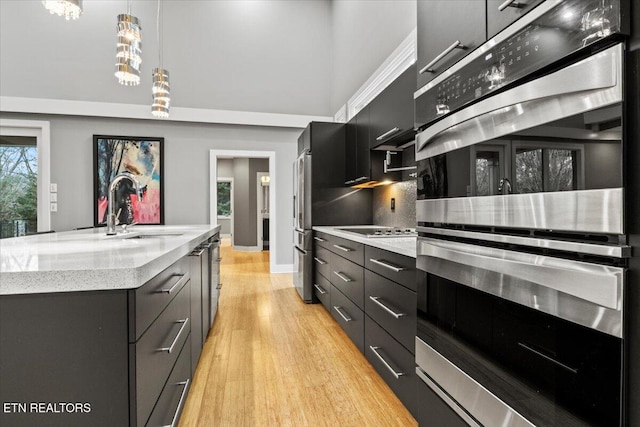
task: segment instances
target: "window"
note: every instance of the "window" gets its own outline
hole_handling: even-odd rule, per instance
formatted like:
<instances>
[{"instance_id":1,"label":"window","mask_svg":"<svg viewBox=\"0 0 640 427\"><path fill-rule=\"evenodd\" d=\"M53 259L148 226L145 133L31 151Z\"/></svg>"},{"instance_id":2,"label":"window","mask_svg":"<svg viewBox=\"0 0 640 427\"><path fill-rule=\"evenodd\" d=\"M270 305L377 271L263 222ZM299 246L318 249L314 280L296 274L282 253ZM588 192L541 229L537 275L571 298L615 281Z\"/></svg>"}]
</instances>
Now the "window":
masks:
<instances>
[{"instance_id":1,"label":"window","mask_svg":"<svg viewBox=\"0 0 640 427\"><path fill-rule=\"evenodd\" d=\"M581 148L575 149L565 147L557 148L542 148L516 147L515 151L516 191L520 193L553 192L575 190L579 189L577 182L577 174L579 169L579 158L581 154Z\"/></svg>"},{"instance_id":2,"label":"window","mask_svg":"<svg viewBox=\"0 0 640 427\"><path fill-rule=\"evenodd\" d=\"M38 152L37 141L36 137L18 136L4 136L0 137L0 238L15 237L38 231Z\"/></svg>"},{"instance_id":3,"label":"window","mask_svg":"<svg viewBox=\"0 0 640 427\"><path fill-rule=\"evenodd\" d=\"M218 181L217 186L217 213L218 217L227 217L231 216L232 211L231 204L231 181Z\"/></svg>"}]
</instances>

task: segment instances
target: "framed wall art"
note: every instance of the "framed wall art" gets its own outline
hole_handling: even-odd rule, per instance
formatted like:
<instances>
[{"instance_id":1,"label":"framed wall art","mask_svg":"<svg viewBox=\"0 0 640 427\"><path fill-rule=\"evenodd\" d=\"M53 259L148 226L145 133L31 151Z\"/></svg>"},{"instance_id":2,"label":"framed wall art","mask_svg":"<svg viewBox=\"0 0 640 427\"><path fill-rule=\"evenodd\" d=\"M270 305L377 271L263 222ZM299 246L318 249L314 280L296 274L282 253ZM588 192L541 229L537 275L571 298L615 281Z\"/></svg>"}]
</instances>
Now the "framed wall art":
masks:
<instances>
[{"instance_id":1,"label":"framed wall art","mask_svg":"<svg viewBox=\"0 0 640 427\"><path fill-rule=\"evenodd\" d=\"M142 188L143 196L139 200L135 187L131 181L123 180L115 186L114 210L117 224L164 224L163 191L163 138L93 135L94 166L94 226L105 225L108 205L108 193L110 184L117 175L124 172L129 172L137 179Z\"/></svg>"}]
</instances>

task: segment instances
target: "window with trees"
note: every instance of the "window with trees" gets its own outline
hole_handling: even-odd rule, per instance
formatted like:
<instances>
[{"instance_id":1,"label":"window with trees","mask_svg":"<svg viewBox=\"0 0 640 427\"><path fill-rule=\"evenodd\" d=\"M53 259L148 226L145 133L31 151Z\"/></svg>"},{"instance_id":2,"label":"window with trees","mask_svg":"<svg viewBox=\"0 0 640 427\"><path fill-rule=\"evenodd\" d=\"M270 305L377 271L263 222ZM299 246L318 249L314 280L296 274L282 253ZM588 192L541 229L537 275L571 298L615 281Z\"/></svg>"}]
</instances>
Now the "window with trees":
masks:
<instances>
[{"instance_id":1,"label":"window with trees","mask_svg":"<svg viewBox=\"0 0 640 427\"><path fill-rule=\"evenodd\" d=\"M16 237L37 231L38 213L37 197L38 193L38 154L37 141L36 137L12 136L1 136L0 141L0 238Z\"/></svg>"}]
</instances>

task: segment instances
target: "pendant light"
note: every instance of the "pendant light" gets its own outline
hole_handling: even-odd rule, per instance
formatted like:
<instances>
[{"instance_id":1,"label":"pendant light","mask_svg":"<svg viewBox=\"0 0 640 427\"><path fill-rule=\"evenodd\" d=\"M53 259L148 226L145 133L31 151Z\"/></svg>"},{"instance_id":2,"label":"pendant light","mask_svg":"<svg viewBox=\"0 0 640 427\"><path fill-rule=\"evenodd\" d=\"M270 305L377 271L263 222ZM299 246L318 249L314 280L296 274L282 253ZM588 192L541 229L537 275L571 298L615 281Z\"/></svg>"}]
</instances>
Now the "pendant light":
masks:
<instances>
[{"instance_id":1,"label":"pendant light","mask_svg":"<svg viewBox=\"0 0 640 427\"><path fill-rule=\"evenodd\" d=\"M152 76L152 94L153 100L151 109L153 117L162 118L169 118L170 92L169 72L163 68L163 43L161 23L162 23L162 5L161 0L158 0L157 19L158 60L159 66L153 69Z\"/></svg>"},{"instance_id":2,"label":"pendant light","mask_svg":"<svg viewBox=\"0 0 640 427\"><path fill-rule=\"evenodd\" d=\"M72 19L74 20L78 19L80 15L83 11L82 6L82 0L43 0L42 3L47 10L52 14L56 14L59 16L64 16L66 20Z\"/></svg>"},{"instance_id":3,"label":"pendant light","mask_svg":"<svg viewBox=\"0 0 640 427\"><path fill-rule=\"evenodd\" d=\"M120 84L131 86L140 85L140 67L142 60L142 50L141 46L142 38L140 20L136 17L131 15L131 0L128 1L127 13L118 15L117 28L117 38L116 69L115 74Z\"/></svg>"}]
</instances>

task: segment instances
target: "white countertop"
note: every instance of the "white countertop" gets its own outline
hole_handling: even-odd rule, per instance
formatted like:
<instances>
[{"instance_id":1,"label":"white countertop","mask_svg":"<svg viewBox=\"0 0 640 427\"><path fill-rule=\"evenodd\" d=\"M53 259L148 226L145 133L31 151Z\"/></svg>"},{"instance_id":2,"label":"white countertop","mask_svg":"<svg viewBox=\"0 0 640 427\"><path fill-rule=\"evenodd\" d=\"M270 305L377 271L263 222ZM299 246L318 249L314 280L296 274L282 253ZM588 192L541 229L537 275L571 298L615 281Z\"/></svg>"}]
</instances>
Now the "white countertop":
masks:
<instances>
[{"instance_id":1,"label":"white countertop","mask_svg":"<svg viewBox=\"0 0 640 427\"><path fill-rule=\"evenodd\" d=\"M0 239L0 295L123 289L137 288L182 257L188 254L199 244L220 230L220 225L151 226L137 225L127 234L107 236L103 228L53 233L5 239Z\"/></svg>"},{"instance_id":2,"label":"white countertop","mask_svg":"<svg viewBox=\"0 0 640 427\"><path fill-rule=\"evenodd\" d=\"M364 244L370 246L411 257L416 258L416 237L367 237L361 234L340 230L343 228L370 228L375 226L369 225L364 225L360 226L314 226L313 230L340 237Z\"/></svg>"}]
</instances>

